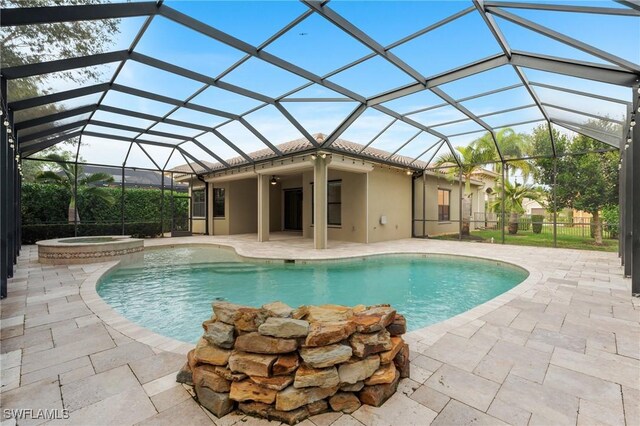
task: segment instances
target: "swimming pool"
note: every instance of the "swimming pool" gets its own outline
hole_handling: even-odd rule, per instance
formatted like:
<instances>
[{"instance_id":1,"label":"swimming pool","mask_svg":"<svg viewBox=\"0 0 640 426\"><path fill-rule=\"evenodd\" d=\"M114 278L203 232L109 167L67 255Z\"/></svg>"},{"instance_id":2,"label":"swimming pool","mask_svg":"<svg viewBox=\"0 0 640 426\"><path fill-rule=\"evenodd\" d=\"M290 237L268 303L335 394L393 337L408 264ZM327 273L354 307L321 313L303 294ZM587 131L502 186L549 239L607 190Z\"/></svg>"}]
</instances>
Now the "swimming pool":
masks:
<instances>
[{"instance_id":1,"label":"swimming pool","mask_svg":"<svg viewBox=\"0 0 640 426\"><path fill-rule=\"evenodd\" d=\"M178 247L147 250L142 260L122 266L105 275L98 284L98 294L117 311L130 320L157 333L186 342L196 342L202 331L200 323L211 316L211 301L222 300L258 307L266 303L279 300L295 307L305 304L320 304L329 303L347 305L389 303L407 318L408 330L414 330L444 320L481 304L514 287L529 275L524 269L498 262L454 256L406 255L382 256L348 261L299 264L249 262L242 260L230 250L210 247Z\"/></svg>"}]
</instances>

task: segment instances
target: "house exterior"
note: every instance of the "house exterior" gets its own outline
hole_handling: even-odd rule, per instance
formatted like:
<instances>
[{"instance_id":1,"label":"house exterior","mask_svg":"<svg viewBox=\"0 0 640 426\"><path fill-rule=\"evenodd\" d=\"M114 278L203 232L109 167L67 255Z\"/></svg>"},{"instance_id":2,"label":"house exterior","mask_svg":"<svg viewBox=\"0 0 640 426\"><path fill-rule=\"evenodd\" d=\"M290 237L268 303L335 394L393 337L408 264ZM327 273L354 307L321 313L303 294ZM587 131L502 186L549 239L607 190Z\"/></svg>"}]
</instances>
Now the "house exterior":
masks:
<instances>
[{"instance_id":1,"label":"house exterior","mask_svg":"<svg viewBox=\"0 0 640 426\"><path fill-rule=\"evenodd\" d=\"M263 158L271 153L270 149L247 154L255 161L253 165L241 157L227 160L235 168L217 171L217 164L209 165L213 170L196 179L188 175L178 179L190 181L191 192L194 202L192 208L194 219L203 219L197 215L205 215L206 220L193 220L193 232L212 235L226 235L256 233L259 241L267 241L271 232L290 231L300 232L304 238L313 238L316 249L326 248L328 240L368 243L420 236L455 233L459 230L459 210L460 182L448 180L443 172L415 172L426 167L426 163L339 139L331 145L331 152L318 149L305 140L291 141L276 147L288 156L271 160ZM472 180L472 210L485 212L486 189L496 184L491 171L487 176L480 174ZM171 170L175 173L187 172L190 166L185 165ZM325 139L325 135L317 134L315 138L319 143Z\"/></svg>"}]
</instances>

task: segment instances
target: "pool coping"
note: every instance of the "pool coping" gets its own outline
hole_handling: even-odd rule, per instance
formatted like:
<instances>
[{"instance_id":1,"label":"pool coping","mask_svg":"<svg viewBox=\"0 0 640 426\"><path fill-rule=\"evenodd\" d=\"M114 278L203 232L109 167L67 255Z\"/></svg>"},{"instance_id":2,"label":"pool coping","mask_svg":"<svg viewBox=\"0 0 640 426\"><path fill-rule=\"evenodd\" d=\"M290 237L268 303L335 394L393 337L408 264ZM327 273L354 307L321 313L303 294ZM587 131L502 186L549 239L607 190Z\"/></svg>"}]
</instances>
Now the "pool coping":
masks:
<instances>
[{"instance_id":1,"label":"pool coping","mask_svg":"<svg viewBox=\"0 0 640 426\"><path fill-rule=\"evenodd\" d=\"M472 322L497 309L531 289L543 276L542 272L526 262L515 263L510 260L506 260L496 253L491 256L472 256L453 253L440 249L435 249L425 246L426 251L404 251L383 249L378 252L355 255L341 255L336 257L316 258L296 258L296 263L327 263L355 260L381 256L398 255L439 255L464 257L499 262L526 270L530 274L523 281L500 295L470 309L440 322L407 333L403 336L408 343L422 343L431 345L450 330ZM158 350L186 355L195 345L158 334L127 319L101 298L97 291L98 282L107 273L118 266L121 260L103 263L84 280L80 287L80 295L86 305L101 321L129 338ZM208 246L232 250L243 259L268 263L283 263L285 259L277 257L263 257L241 253L242 248L234 246L232 242L225 243L217 242L196 242L198 243L165 241L156 243L144 250L169 247Z\"/></svg>"}]
</instances>

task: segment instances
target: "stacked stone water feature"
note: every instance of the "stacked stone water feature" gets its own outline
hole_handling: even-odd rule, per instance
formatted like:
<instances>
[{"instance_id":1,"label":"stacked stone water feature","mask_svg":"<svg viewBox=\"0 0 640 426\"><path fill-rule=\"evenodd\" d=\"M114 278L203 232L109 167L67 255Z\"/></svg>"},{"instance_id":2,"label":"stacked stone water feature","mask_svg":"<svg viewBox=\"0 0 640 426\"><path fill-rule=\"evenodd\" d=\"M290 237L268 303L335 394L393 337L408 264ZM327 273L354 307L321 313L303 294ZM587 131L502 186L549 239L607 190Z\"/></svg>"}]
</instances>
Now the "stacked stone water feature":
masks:
<instances>
[{"instance_id":1,"label":"stacked stone water feature","mask_svg":"<svg viewBox=\"0 0 640 426\"><path fill-rule=\"evenodd\" d=\"M279 301L256 308L216 301L213 305L214 316L203 323L204 333L194 349L188 355L188 362L178 374L178 382L193 384L200 404L220 418L236 407L247 414L294 424L309 416L331 410L351 413L364 404L379 406L396 391L400 378L409 376L409 348L400 336L406 332L405 318L388 305L346 307L337 305L305 306L294 309Z\"/></svg>"}]
</instances>

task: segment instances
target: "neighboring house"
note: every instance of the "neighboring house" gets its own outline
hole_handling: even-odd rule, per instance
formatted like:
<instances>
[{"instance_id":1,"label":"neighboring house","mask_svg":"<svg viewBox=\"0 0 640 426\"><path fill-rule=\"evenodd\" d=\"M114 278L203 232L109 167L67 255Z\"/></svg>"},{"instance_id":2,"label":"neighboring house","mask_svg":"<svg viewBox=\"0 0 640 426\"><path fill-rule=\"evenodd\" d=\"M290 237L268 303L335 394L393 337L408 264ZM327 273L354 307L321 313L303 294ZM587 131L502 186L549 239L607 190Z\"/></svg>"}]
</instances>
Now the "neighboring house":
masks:
<instances>
[{"instance_id":1,"label":"neighboring house","mask_svg":"<svg viewBox=\"0 0 640 426\"><path fill-rule=\"evenodd\" d=\"M247 154L255 165L238 156L227 161L234 170L222 170L222 165L205 163L210 172L201 168L203 182L187 174L195 164L176 167L171 171L186 174L175 179L189 182L192 190L194 217L209 216L206 221L194 221L193 232L214 235L258 233L259 242L268 240L270 231L299 231L305 237L314 239L316 248L325 248L327 240L336 240L369 243L423 235L423 227L428 235L459 232L459 182L449 180L442 172L428 171L417 177L409 167L424 168L428 164L410 158L339 139L331 145L332 153L319 150L304 139L277 145L278 149L289 156L285 158L273 158L272 150L266 149ZM488 195L486 189L495 186L496 173L485 171L472 180L472 210L484 212ZM326 135L318 134L313 137L319 142L325 141ZM369 159L355 158L355 153L365 154Z\"/></svg>"},{"instance_id":2,"label":"neighboring house","mask_svg":"<svg viewBox=\"0 0 640 426\"><path fill-rule=\"evenodd\" d=\"M125 188L151 188L160 189L162 186L162 173L159 171L144 170L124 168ZM82 165L83 174L88 175L99 173L105 173L113 177L113 181L109 186L121 186L122 182L122 168L88 165ZM174 191L184 192L188 192L188 184L174 179L173 184ZM171 173L166 173L164 180L164 188L168 190L172 187ZM59 174L64 173L60 170Z\"/></svg>"}]
</instances>

